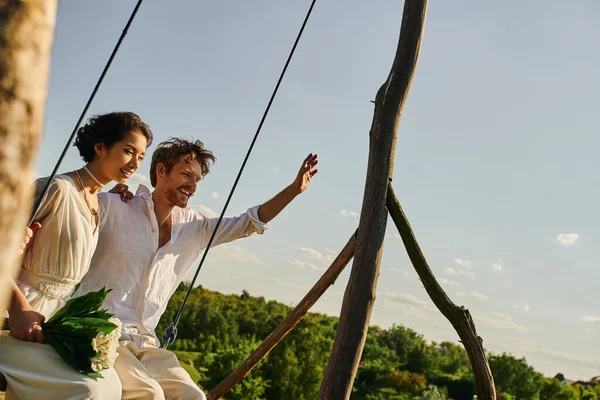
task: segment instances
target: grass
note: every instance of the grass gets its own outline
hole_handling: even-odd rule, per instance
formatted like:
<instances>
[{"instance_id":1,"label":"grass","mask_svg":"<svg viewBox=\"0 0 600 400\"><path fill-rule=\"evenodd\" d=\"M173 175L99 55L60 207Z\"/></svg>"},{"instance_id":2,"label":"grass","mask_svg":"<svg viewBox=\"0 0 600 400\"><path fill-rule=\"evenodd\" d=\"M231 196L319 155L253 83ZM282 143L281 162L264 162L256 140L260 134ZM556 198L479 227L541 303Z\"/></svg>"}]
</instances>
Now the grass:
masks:
<instances>
[{"instance_id":1,"label":"grass","mask_svg":"<svg viewBox=\"0 0 600 400\"><path fill-rule=\"evenodd\" d=\"M200 371L194 366L194 362L198 357L200 353L181 351L173 351L176 355L181 365L186 371L190 376L194 382L198 383L201 377Z\"/></svg>"}]
</instances>

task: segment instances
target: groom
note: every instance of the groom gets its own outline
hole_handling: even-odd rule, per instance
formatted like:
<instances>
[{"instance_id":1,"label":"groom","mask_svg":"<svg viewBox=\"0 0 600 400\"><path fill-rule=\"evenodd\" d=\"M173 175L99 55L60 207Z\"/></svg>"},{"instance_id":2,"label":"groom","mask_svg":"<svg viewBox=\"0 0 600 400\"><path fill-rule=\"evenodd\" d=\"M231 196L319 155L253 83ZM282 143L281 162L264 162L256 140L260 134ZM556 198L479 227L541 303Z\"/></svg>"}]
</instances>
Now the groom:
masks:
<instances>
[{"instance_id":1,"label":"groom","mask_svg":"<svg viewBox=\"0 0 600 400\"><path fill-rule=\"evenodd\" d=\"M180 139L172 139L159 145L152 157L150 176L153 192L141 186L137 194L124 203L119 194L102 194L98 196L101 212L99 242L88 273L83 280L76 296L105 287L112 289L104 305L123 323L123 334L115 367L123 386L123 399L205 399L205 395L181 366L173 353L159 347L159 342L154 331L173 293L206 247L217 222L217 218L209 218L187 207L189 198L196 192L199 181L208 173L216 157L199 142ZM265 203L251 208L240 216L223 218L213 242L213 246L266 231L268 223L280 213L294 198L305 190L316 173L317 155L310 154L304 161L294 182Z\"/></svg>"}]
</instances>

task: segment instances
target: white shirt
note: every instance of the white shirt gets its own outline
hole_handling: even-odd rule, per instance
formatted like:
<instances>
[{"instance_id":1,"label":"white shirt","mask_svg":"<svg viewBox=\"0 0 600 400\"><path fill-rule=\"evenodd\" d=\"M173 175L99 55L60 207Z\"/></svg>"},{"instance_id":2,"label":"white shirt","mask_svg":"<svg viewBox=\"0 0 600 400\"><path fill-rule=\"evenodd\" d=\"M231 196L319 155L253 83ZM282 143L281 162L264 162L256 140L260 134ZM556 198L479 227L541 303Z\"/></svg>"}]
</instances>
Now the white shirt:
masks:
<instances>
[{"instance_id":1,"label":"white shirt","mask_svg":"<svg viewBox=\"0 0 600 400\"><path fill-rule=\"evenodd\" d=\"M123 333L149 335L156 337L155 330L171 296L207 245L219 218L210 218L191 209L174 207L172 214L172 231L170 241L159 249L159 231L152 198L148 189L140 185L137 195L126 203L122 202L118 194L101 193L98 197L101 213L99 241L88 272L84 278L76 296L105 287L111 290L103 306L120 319L123 325ZM257 233L262 234L268 227L258 219L258 205L240 216L223 218L212 246L228 242Z\"/></svg>"},{"instance_id":2,"label":"white shirt","mask_svg":"<svg viewBox=\"0 0 600 400\"><path fill-rule=\"evenodd\" d=\"M43 225L36 233L35 239L23 258L21 271L16 282L32 307L49 318L62 307L76 286L87 272L98 240L98 233L92 223L92 215L73 180L67 175L56 175L34 218ZM42 178L35 181L36 193L40 193L49 178Z\"/></svg>"}]
</instances>

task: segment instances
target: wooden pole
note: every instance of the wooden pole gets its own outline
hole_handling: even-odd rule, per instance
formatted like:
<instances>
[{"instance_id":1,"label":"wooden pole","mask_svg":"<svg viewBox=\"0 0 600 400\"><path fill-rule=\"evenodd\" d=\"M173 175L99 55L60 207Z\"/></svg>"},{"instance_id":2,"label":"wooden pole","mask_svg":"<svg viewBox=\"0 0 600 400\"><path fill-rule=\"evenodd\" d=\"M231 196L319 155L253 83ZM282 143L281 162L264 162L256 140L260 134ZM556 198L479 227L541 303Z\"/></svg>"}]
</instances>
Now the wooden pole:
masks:
<instances>
[{"instance_id":1,"label":"wooden pole","mask_svg":"<svg viewBox=\"0 0 600 400\"><path fill-rule=\"evenodd\" d=\"M468 354L475 379L477 398L484 400L496 400L496 395L493 377L483 346L483 341L477 334L474 322L468 310L463 307L458 307L451 301L438 283L425 258L420 248L410 225L394 193L391 182L388 186L387 199L387 207L402 239L412 263L433 303L450 322L458 334Z\"/></svg>"},{"instance_id":2,"label":"wooden pole","mask_svg":"<svg viewBox=\"0 0 600 400\"><path fill-rule=\"evenodd\" d=\"M20 250L30 210L32 198L30 191L32 181L31 168L33 159L36 154L42 129L47 90L50 60L57 6L57 0L0 0L0 239L0 309L5 309L8 301L8 285L10 277L16 272Z\"/></svg>"},{"instance_id":3,"label":"wooden pole","mask_svg":"<svg viewBox=\"0 0 600 400\"><path fill-rule=\"evenodd\" d=\"M328 400L349 399L366 337L372 308L375 301L376 288L387 218L387 212L385 206L388 180L392 175L397 132L403 107L406 101L417 63L426 14L427 0L406 0L396 55L388 78L376 95L374 116L370 132L370 144L367 176L357 237L356 253L349 282L345 293L335 340L319 393L319 399Z\"/></svg>"},{"instance_id":4,"label":"wooden pole","mask_svg":"<svg viewBox=\"0 0 600 400\"><path fill-rule=\"evenodd\" d=\"M207 400L219 399L229 391L233 386L241 381L256 365L261 360L295 327L313 305L335 281L354 255L356 240L356 231L331 265L319 280L294 309L253 353L235 370L207 394Z\"/></svg>"}]
</instances>

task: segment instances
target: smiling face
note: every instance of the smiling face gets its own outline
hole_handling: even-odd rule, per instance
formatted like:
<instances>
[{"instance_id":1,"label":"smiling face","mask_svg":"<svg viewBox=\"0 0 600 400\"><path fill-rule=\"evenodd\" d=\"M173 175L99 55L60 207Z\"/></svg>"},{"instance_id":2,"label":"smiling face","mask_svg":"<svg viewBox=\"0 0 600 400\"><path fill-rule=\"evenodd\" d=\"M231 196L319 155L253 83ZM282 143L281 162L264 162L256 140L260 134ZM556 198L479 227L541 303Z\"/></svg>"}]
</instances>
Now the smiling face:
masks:
<instances>
[{"instance_id":1,"label":"smiling face","mask_svg":"<svg viewBox=\"0 0 600 400\"><path fill-rule=\"evenodd\" d=\"M161 163L156 166L157 170L157 175L156 190L161 192L166 200L172 205L182 208L186 207L189 199L195 193L197 186L203 175L201 166L197 159L193 159L189 156L182 156L173 166L169 172L167 172L165 165Z\"/></svg>"},{"instance_id":2,"label":"smiling face","mask_svg":"<svg viewBox=\"0 0 600 400\"><path fill-rule=\"evenodd\" d=\"M96 151L97 155L93 161L96 165L99 171L99 175L103 177L107 180L113 180L120 183L125 183L139 167L145 155L148 142L147 138L140 131L130 131L125 134L122 140L115 142L111 147L105 147L102 143L96 144Z\"/></svg>"}]
</instances>

